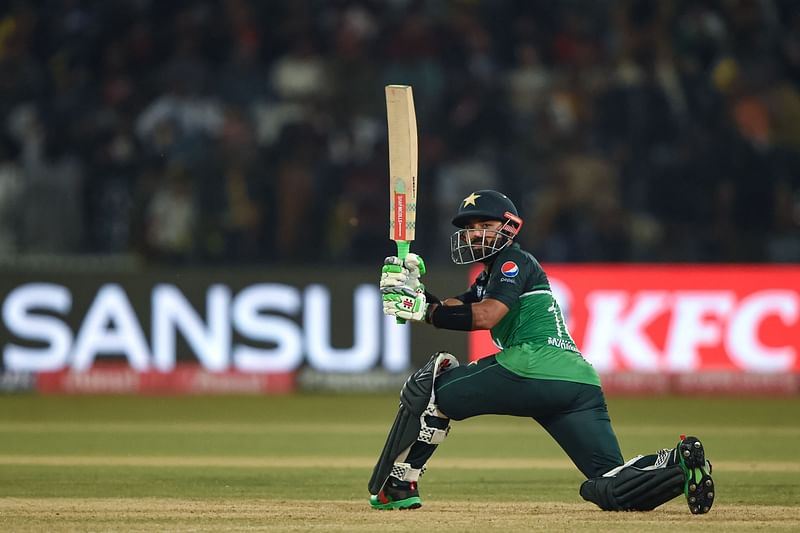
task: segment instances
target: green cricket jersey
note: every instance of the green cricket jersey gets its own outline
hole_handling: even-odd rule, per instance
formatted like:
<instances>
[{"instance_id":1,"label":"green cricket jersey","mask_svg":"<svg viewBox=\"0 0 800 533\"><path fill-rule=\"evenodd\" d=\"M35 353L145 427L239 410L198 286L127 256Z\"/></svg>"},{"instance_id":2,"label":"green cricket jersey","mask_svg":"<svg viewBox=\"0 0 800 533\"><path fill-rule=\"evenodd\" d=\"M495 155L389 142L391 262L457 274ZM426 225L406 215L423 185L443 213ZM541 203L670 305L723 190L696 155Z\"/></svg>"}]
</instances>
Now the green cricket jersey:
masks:
<instances>
[{"instance_id":1,"label":"green cricket jersey","mask_svg":"<svg viewBox=\"0 0 800 533\"><path fill-rule=\"evenodd\" d=\"M551 291L546 274L536 259L514 242L510 247L501 250L495 257L488 272L482 272L467 292L457 297L466 303L478 302L486 298L498 299L509 308L509 313L490 331L494 342L502 351L496 355L497 362L509 370L524 377L559 380L600 386L600 379L593 367L582 356L569 333L561 310Z\"/></svg>"}]
</instances>

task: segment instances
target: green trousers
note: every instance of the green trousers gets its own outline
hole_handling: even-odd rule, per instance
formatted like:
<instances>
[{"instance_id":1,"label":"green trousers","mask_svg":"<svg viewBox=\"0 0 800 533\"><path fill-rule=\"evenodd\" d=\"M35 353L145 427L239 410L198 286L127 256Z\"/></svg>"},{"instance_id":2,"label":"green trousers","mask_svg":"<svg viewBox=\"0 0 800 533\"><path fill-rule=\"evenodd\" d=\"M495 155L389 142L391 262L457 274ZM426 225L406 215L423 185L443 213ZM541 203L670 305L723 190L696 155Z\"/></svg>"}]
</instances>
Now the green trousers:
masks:
<instances>
[{"instance_id":1,"label":"green trousers","mask_svg":"<svg viewBox=\"0 0 800 533\"><path fill-rule=\"evenodd\" d=\"M624 462L611 423L602 389L598 386L558 380L536 379L521 377L499 365L494 356L489 356L473 364L456 367L437 377L435 385L439 410L455 421L486 414L521 416L533 418L552 436L587 478L598 477Z\"/></svg>"}]
</instances>

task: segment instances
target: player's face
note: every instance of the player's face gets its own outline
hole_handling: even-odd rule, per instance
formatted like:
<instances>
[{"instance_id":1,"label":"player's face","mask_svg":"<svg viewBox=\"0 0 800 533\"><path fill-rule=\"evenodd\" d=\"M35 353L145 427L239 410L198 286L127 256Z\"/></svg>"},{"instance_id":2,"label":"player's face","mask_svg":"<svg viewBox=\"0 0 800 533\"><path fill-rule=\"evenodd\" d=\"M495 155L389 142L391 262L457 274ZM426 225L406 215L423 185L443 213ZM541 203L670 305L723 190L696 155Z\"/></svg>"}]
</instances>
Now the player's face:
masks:
<instances>
[{"instance_id":1,"label":"player's face","mask_svg":"<svg viewBox=\"0 0 800 533\"><path fill-rule=\"evenodd\" d=\"M466 221L463 227L451 235L450 243L451 249L451 256L455 264L469 264L478 261L482 261L498 252L503 248L511 244L513 237L507 233L508 229L507 223L511 221L502 221L483 218L473 218Z\"/></svg>"},{"instance_id":2,"label":"player's face","mask_svg":"<svg viewBox=\"0 0 800 533\"><path fill-rule=\"evenodd\" d=\"M485 245L492 245L497 238L497 232L503 226L503 222L495 220L474 219L470 219L463 228L467 230L466 235L471 245L475 249L480 248Z\"/></svg>"}]
</instances>

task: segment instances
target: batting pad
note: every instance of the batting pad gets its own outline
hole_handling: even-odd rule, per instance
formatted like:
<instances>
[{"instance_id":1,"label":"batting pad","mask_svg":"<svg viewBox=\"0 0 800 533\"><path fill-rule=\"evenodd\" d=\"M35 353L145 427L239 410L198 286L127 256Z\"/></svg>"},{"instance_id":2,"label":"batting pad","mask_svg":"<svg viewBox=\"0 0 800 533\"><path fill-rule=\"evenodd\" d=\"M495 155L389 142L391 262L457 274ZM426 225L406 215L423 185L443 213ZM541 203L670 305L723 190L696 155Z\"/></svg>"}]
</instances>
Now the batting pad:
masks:
<instances>
[{"instance_id":1,"label":"batting pad","mask_svg":"<svg viewBox=\"0 0 800 533\"><path fill-rule=\"evenodd\" d=\"M434 381L438 375L459 365L457 359L449 353L440 352L431 357L427 364L409 377L401 390L399 410L389 432L382 452L374 468L368 486L370 494L377 495L391 473L394 464L405 460L411 447L417 440L437 444L442 441L448 431L429 427L423 417L439 414L435 401Z\"/></svg>"}]
</instances>

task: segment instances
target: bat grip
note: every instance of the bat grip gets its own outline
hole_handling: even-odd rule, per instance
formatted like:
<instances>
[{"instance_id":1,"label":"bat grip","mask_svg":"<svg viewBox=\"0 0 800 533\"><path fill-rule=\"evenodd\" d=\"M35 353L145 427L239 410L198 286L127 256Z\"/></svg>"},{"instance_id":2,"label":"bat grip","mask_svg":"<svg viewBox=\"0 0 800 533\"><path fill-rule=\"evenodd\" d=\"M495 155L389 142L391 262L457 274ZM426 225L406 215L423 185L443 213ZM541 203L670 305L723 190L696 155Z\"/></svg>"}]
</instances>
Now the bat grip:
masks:
<instances>
[{"instance_id":1,"label":"bat grip","mask_svg":"<svg viewBox=\"0 0 800 533\"><path fill-rule=\"evenodd\" d=\"M396 241L397 251L397 255L403 262L408 254L410 250L410 241L398 240L400 241ZM396 323L401 324L405 324L406 320L400 318L396 318Z\"/></svg>"}]
</instances>

